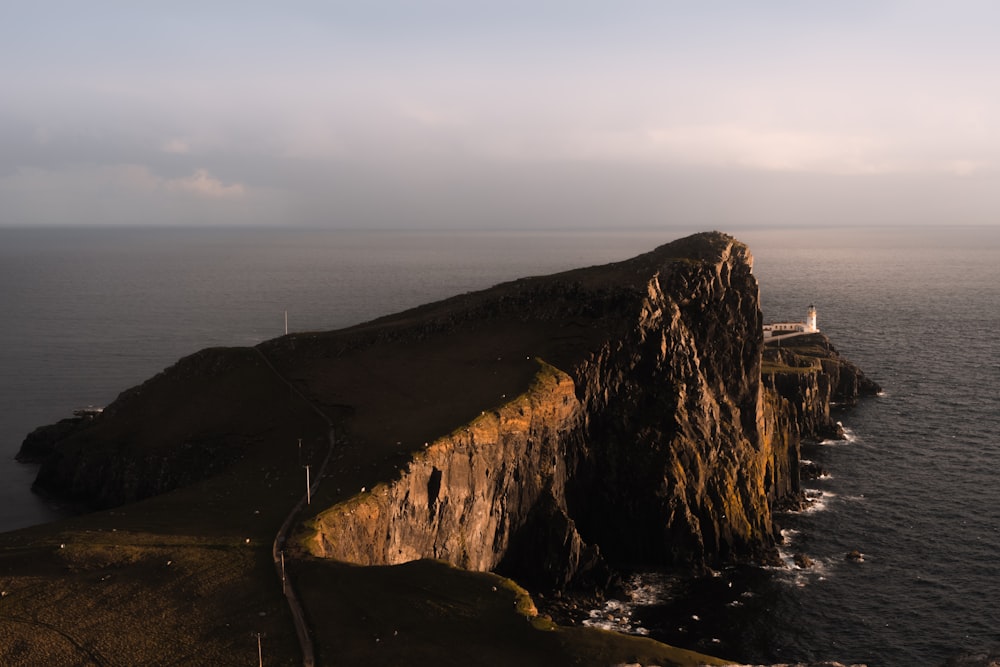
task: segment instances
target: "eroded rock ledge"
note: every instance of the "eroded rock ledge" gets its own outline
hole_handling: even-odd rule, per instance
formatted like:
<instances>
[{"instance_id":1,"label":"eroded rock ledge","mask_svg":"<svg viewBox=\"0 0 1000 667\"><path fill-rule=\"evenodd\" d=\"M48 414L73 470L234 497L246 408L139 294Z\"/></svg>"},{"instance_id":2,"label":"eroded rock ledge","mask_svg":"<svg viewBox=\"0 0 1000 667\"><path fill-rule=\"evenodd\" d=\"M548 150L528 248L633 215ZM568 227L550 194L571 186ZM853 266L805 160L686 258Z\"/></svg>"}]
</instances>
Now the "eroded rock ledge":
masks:
<instances>
[{"instance_id":1,"label":"eroded rock ledge","mask_svg":"<svg viewBox=\"0 0 1000 667\"><path fill-rule=\"evenodd\" d=\"M533 584L554 587L566 585L570 576L596 564L596 554L583 543L566 511L567 453L576 446L583 413L570 376L541 361L539 371L528 392L430 444L414 455L399 480L381 484L327 510L318 517L307 546L314 555L365 564L397 564L426 557L442 559L466 569L494 570L502 563L537 559L524 573ZM544 533L544 544L532 542Z\"/></svg>"}]
</instances>

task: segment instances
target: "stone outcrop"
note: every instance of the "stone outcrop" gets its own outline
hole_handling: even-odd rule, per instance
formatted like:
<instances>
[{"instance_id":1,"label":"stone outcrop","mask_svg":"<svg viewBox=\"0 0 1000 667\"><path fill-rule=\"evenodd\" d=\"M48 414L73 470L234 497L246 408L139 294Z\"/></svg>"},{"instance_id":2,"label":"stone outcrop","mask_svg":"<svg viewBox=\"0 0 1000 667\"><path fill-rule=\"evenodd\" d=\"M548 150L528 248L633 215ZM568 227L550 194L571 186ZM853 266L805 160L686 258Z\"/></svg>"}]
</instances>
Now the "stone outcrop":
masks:
<instances>
[{"instance_id":1,"label":"stone outcrop","mask_svg":"<svg viewBox=\"0 0 1000 667\"><path fill-rule=\"evenodd\" d=\"M85 427L90 420L79 417L73 417L60 420L54 424L39 426L26 436L16 456L16 460L22 463L42 463L51 457L55 452L57 443L65 440Z\"/></svg>"},{"instance_id":2,"label":"stone outcrop","mask_svg":"<svg viewBox=\"0 0 1000 667\"><path fill-rule=\"evenodd\" d=\"M773 539L768 483L773 483L775 467L784 468L789 452L772 449L775 441L766 438L763 402L759 384L761 320L751 255L745 246L723 236L700 238L704 246L680 261L663 258L658 266L649 264L643 294L632 302L628 328L617 338L607 340L574 370L587 416L585 447L581 452L572 486L571 507L583 533L617 561L696 564L724 561L732 556L751 556Z\"/></svg>"},{"instance_id":3,"label":"stone outcrop","mask_svg":"<svg viewBox=\"0 0 1000 667\"><path fill-rule=\"evenodd\" d=\"M824 334L816 333L783 340L781 345L769 344L763 351L764 367L763 380L765 389L788 400L789 417L798 427L800 437L807 439L838 439L843 437L842 429L832 416L832 411L837 405L846 406L855 404L860 397L876 395L881 390L878 384L866 377L858 367L842 357Z\"/></svg>"}]
</instances>

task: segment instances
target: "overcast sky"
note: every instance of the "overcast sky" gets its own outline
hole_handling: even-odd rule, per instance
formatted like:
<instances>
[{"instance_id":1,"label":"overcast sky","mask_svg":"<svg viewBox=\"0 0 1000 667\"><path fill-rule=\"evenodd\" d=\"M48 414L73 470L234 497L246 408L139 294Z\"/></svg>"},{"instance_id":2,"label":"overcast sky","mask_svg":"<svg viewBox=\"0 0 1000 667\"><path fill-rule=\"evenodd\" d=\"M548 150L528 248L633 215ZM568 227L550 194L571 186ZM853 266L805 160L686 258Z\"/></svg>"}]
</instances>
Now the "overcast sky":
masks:
<instances>
[{"instance_id":1,"label":"overcast sky","mask_svg":"<svg viewBox=\"0 0 1000 667\"><path fill-rule=\"evenodd\" d=\"M860 224L1000 224L1000 3L989 1L654 1L438 0L275 2L35 0L0 5L0 225L75 224L272 224L347 227L634 227L669 224L726 228L763 225Z\"/></svg>"}]
</instances>

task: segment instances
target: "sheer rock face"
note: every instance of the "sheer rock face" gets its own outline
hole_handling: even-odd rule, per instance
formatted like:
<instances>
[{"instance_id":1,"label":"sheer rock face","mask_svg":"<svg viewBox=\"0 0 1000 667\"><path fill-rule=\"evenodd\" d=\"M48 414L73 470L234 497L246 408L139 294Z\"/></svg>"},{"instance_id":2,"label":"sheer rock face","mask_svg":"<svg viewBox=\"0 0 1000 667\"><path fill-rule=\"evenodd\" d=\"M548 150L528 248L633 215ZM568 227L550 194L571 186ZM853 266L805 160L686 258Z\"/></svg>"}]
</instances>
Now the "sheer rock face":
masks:
<instances>
[{"instance_id":1,"label":"sheer rock face","mask_svg":"<svg viewBox=\"0 0 1000 667\"><path fill-rule=\"evenodd\" d=\"M768 441L760 382L761 319L756 281L751 274L752 260L747 248L731 240L710 260L671 263L649 277L644 298L637 305L630 329L622 338L608 341L598 354L576 369L588 420L586 444L573 481L572 507L584 534L600 544L608 556L627 561L696 563L749 554L773 540L767 480L773 484L775 466L785 470L789 452L773 450L774 440Z\"/></svg>"},{"instance_id":2,"label":"sheer rock face","mask_svg":"<svg viewBox=\"0 0 1000 667\"><path fill-rule=\"evenodd\" d=\"M786 340L782 347L768 346L763 352L763 357L769 364L763 376L764 390L787 399L786 409L802 439L843 438L840 427L831 414L836 405L854 405L860 397L878 394L881 390L878 384L866 377L857 366L840 356L825 335L817 333Z\"/></svg>"},{"instance_id":3,"label":"sheer rock face","mask_svg":"<svg viewBox=\"0 0 1000 667\"><path fill-rule=\"evenodd\" d=\"M526 396L432 444L397 480L329 510L317 519L309 544L314 553L366 564L396 563L419 557L441 557L468 568L505 570L555 586L593 572L598 550L613 562L700 565L759 555L775 544L771 510L774 501L798 490L798 438L781 398L764 395L760 380L762 339L757 287L748 248L725 235L705 233L623 263L576 273L560 297L541 299L505 295L525 322L548 319L583 302L594 305L606 333L580 354L567 355L557 383L539 380ZM481 313L505 310L496 306L480 306Z\"/></svg>"},{"instance_id":4,"label":"sheer rock face","mask_svg":"<svg viewBox=\"0 0 1000 667\"><path fill-rule=\"evenodd\" d=\"M87 420L79 417L65 418L53 424L39 426L26 436L15 459L22 463L42 463L53 455L57 443L71 436L87 424Z\"/></svg>"},{"instance_id":5,"label":"sheer rock face","mask_svg":"<svg viewBox=\"0 0 1000 667\"><path fill-rule=\"evenodd\" d=\"M512 540L516 549L526 547L525 541L562 535L545 545L544 552L531 554L537 560L528 577L553 588L567 584L569 574L577 572L586 548L565 512L565 496L567 449L576 446L582 414L571 379L564 373L544 363L528 392L434 442L412 458L399 480L381 484L319 514L309 547L315 555L366 564L396 564L427 557L442 559L467 569L494 570L507 555L510 570L520 570L520 565L511 554ZM546 516L540 527L531 525L541 513Z\"/></svg>"}]
</instances>

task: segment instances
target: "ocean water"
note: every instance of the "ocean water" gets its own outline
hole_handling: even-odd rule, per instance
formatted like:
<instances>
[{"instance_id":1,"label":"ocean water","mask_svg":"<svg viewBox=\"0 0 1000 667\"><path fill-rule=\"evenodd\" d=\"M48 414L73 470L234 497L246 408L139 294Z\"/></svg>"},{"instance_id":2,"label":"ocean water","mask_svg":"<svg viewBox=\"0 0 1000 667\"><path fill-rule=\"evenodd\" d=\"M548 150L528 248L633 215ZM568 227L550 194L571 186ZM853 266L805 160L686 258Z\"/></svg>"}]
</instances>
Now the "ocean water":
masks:
<instances>
[{"instance_id":1,"label":"ocean water","mask_svg":"<svg viewBox=\"0 0 1000 667\"><path fill-rule=\"evenodd\" d=\"M675 581L659 573L637 573L633 598L615 602L610 612L636 632L745 662L836 660L881 666L938 665L959 652L1000 647L1000 489L997 472L1000 434L1000 229L843 229L797 230L763 229L734 232L754 251L765 319L802 319L810 302L819 309L819 326L842 352L884 386L884 395L864 402L841 417L852 436L846 442L808 444L804 456L821 464L830 475L806 484L817 501L809 511L780 515L789 567L768 569L732 569L698 582ZM0 229L0 424L0 531L50 520L62 511L29 492L34 469L12 461L22 438L32 428L68 415L76 406L101 405L183 356L209 345L250 345L283 333L286 310L291 331L336 328L504 280L626 258L695 230L669 229L634 232L366 232L283 230L34 230ZM805 552L816 564L805 571L791 567L791 554ZM855 549L865 554L862 562L847 561L843 555Z\"/></svg>"}]
</instances>

